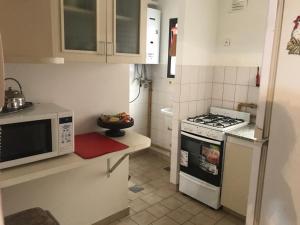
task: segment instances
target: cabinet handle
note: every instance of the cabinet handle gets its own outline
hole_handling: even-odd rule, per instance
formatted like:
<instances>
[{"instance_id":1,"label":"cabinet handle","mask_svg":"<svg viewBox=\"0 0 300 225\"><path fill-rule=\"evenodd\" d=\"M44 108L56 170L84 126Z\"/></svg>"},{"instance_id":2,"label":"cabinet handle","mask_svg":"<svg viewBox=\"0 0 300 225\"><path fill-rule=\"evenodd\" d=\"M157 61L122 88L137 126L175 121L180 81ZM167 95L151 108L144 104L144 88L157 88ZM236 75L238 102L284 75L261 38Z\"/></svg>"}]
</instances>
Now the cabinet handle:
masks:
<instances>
[{"instance_id":1,"label":"cabinet handle","mask_svg":"<svg viewBox=\"0 0 300 225\"><path fill-rule=\"evenodd\" d=\"M106 54L106 42L102 41L99 41L98 46L98 51L99 55L105 56Z\"/></svg>"},{"instance_id":2,"label":"cabinet handle","mask_svg":"<svg viewBox=\"0 0 300 225\"><path fill-rule=\"evenodd\" d=\"M108 56L112 56L113 54L113 43L111 42L107 42L107 49L106 47L107 54Z\"/></svg>"}]
</instances>

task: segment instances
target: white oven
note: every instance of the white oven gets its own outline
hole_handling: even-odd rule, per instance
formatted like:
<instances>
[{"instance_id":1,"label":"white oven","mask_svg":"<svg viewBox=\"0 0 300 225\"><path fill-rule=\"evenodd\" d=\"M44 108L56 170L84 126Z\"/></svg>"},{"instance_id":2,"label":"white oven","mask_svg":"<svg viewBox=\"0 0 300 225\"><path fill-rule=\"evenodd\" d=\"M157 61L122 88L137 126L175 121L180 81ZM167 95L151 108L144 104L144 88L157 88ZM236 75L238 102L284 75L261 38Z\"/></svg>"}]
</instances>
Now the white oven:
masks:
<instances>
[{"instance_id":1,"label":"white oven","mask_svg":"<svg viewBox=\"0 0 300 225\"><path fill-rule=\"evenodd\" d=\"M5 115L0 115L0 169L7 168L33 162L66 154L74 152L74 139L73 112L63 108L54 104L35 104L33 107L17 113Z\"/></svg>"}]
</instances>

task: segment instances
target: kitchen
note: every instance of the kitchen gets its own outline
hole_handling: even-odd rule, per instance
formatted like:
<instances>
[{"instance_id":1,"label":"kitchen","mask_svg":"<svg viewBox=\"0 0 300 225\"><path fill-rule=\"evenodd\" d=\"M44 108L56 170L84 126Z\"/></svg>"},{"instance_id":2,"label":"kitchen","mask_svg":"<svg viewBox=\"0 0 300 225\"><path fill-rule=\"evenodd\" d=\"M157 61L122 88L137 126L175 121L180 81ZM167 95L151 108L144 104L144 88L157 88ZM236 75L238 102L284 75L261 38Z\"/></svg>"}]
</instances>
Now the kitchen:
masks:
<instances>
[{"instance_id":1,"label":"kitchen","mask_svg":"<svg viewBox=\"0 0 300 225\"><path fill-rule=\"evenodd\" d=\"M280 137L274 130L282 123L270 122L270 117L281 116L279 108L268 103L274 101L286 102L285 95L275 82L276 74L284 88L295 87L282 77L284 66L290 60L282 61L283 66L276 67L278 58L289 57L297 62L297 51L293 47L297 41L289 42L293 25L297 23L296 1L191 1L109 1L101 0L89 2L68 0L40 2L32 0L26 2L2 0L0 4L0 30L3 40L5 76L17 79L20 83L26 99L34 104L34 108L0 118L3 128L6 121L22 120L22 115L30 114L32 109L37 110L45 104L52 103L63 106L64 110L55 108L55 116L63 114L62 122L56 125L64 130L72 117L71 127L64 138L75 135L71 143L88 137L83 135L88 134L123 148L88 160L73 153L53 158L12 167L3 164L0 179L4 215L7 221L27 209L39 207L48 212L59 222L52 224L203 224L283 224L297 224L297 203L289 202L282 206L281 201L299 196L292 167L287 167L282 177L276 177L275 171L281 173L274 163L297 165L297 150L294 158L278 158L278 149L274 137ZM130 117L120 112L128 112L136 124L122 137L107 138L98 134L104 131L98 127L100 114L119 114L108 118L115 121L117 116L130 123ZM291 197L280 197L279 191L288 191L282 183L285 179L289 184ZM296 135L290 131L282 135L296 146ZM7 79L5 88L18 89L18 85ZM297 119L295 105L291 107L291 118ZM147 26L147 4L155 14L150 15ZM219 116L209 118L199 116L210 112ZM292 213L286 215L281 207L288 207ZM291 50L288 56L285 45L288 41ZM278 189L272 191L273 181L278 184ZM118 128L112 134L124 134ZM199 176L206 169L207 175ZM289 129L285 123L281 129ZM220 129L220 118L224 121ZM22 220L22 224L33 222ZM272 151L267 151L267 143ZM192 158L194 150L197 156ZM76 154L79 146L75 145ZM208 128L210 122L213 128Z\"/></svg>"}]
</instances>

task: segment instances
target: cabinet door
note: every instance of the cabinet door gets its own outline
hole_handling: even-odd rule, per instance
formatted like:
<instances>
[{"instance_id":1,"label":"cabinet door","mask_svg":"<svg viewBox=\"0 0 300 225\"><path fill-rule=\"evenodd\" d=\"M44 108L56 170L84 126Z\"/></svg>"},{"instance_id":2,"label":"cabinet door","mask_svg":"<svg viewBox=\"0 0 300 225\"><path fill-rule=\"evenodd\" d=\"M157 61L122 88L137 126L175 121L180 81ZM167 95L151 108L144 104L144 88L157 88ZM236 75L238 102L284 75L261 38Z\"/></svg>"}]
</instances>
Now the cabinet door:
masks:
<instances>
[{"instance_id":1,"label":"cabinet door","mask_svg":"<svg viewBox=\"0 0 300 225\"><path fill-rule=\"evenodd\" d=\"M224 166L223 177L222 193L221 198L221 204L226 207L241 215L246 216L248 197L250 178L251 169L252 161L252 153L253 149L247 146L229 142L227 142L226 145Z\"/></svg>"},{"instance_id":2,"label":"cabinet door","mask_svg":"<svg viewBox=\"0 0 300 225\"><path fill-rule=\"evenodd\" d=\"M69 55L71 59L82 58L89 60L95 59L95 61L101 61L105 62L106 60L105 44L106 40L106 0L61 0L61 32L62 36L61 41L63 55Z\"/></svg>"},{"instance_id":3,"label":"cabinet door","mask_svg":"<svg viewBox=\"0 0 300 225\"><path fill-rule=\"evenodd\" d=\"M147 6L145 0L108 0L107 5L107 61L110 63L145 63L146 41L146 28L147 22L146 18Z\"/></svg>"}]
</instances>

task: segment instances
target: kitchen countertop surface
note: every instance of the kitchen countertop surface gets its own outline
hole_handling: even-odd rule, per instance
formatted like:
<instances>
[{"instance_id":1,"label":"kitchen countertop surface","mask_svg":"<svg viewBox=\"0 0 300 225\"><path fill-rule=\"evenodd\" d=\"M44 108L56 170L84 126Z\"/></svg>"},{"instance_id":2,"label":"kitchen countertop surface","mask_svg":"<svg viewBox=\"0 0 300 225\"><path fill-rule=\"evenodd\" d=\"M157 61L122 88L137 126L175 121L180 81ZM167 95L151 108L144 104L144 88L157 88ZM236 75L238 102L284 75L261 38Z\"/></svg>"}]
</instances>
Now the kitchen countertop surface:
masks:
<instances>
[{"instance_id":1,"label":"kitchen countertop surface","mask_svg":"<svg viewBox=\"0 0 300 225\"><path fill-rule=\"evenodd\" d=\"M11 168L0 170L0 189L29 181L40 178L59 173L83 166L88 165L92 163L97 163L104 160L115 157L121 157L127 153L131 153L145 149L151 146L151 142L150 138L144 136L134 132L130 131L126 131L126 135L122 137L116 138L111 138L117 141L130 147L120 151L110 153L91 159L86 160L74 153L44 160Z\"/></svg>"},{"instance_id":2,"label":"kitchen countertop surface","mask_svg":"<svg viewBox=\"0 0 300 225\"><path fill-rule=\"evenodd\" d=\"M254 142L257 139L254 137L255 129L255 123L254 125L253 123L246 126L239 128L226 132L227 135L230 136L240 138L245 140L248 141Z\"/></svg>"}]
</instances>

